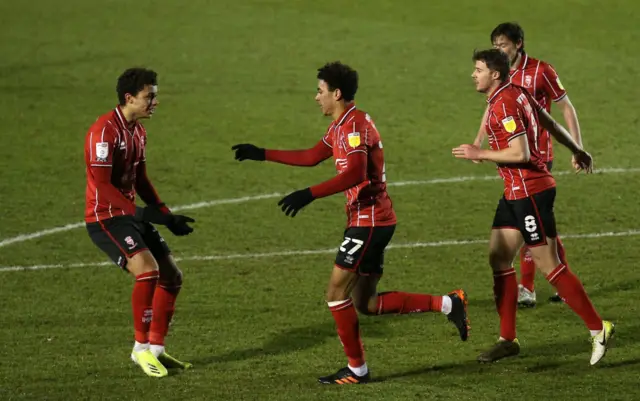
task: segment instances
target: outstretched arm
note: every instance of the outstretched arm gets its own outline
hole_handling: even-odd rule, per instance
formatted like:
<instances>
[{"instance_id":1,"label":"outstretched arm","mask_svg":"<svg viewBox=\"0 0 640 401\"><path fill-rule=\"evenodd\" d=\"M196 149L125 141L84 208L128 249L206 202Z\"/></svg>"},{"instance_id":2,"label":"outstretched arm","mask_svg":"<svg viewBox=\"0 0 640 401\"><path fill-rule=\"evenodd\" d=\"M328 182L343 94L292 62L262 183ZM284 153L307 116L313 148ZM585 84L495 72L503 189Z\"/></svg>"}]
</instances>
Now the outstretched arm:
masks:
<instances>
[{"instance_id":1,"label":"outstretched arm","mask_svg":"<svg viewBox=\"0 0 640 401\"><path fill-rule=\"evenodd\" d=\"M238 144L231 147L235 152L235 159L241 161L245 160L268 161L295 166L303 166L308 167L315 166L321 162L332 156L332 148L321 139L313 148L302 150L276 150L260 148L251 144Z\"/></svg>"},{"instance_id":2,"label":"outstretched arm","mask_svg":"<svg viewBox=\"0 0 640 401\"><path fill-rule=\"evenodd\" d=\"M331 148L321 139L313 148L302 150L265 150L265 160L278 163L295 166L299 166L312 167L331 157L333 153Z\"/></svg>"}]
</instances>

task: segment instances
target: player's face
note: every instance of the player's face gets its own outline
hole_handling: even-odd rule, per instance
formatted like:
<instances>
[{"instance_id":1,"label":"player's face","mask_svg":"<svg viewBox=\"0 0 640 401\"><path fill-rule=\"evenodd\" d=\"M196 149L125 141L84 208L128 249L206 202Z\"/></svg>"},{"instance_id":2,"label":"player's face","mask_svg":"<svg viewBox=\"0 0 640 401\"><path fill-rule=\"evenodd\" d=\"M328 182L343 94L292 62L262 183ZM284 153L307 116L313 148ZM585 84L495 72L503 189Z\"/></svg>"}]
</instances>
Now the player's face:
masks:
<instances>
[{"instance_id":1,"label":"player's face","mask_svg":"<svg viewBox=\"0 0 640 401\"><path fill-rule=\"evenodd\" d=\"M511 41L504 35L500 35L495 38L493 42L493 47L506 53L512 65L516 60L518 55L518 51L522 44L521 42L515 43Z\"/></svg>"},{"instance_id":2,"label":"player's face","mask_svg":"<svg viewBox=\"0 0 640 401\"><path fill-rule=\"evenodd\" d=\"M317 93L315 97L316 101L319 105L324 116L331 116L336 108L340 97L339 90L330 91L327 83L323 80L318 81Z\"/></svg>"},{"instance_id":3,"label":"player's face","mask_svg":"<svg viewBox=\"0 0 640 401\"><path fill-rule=\"evenodd\" d=\"M474 72L472 73L472 77L475 83L476 90L481 93L486 93L490 91L493 87L495 83L496 77L499 73L490 70L487 66L485 62L478 60L475 64Z\"/></svg>"},{"instance_id":4,"label":"player's face","mask_svg":"<svg viewBox=\"0 0 640 401\"><path fill-rule=\"evenodd\" d=\"M144 89L135 96L127 96L127 106L132 110L137 119L144 118L149 118L153 115L158 104L159 103L157 97L158 87L155 85L145 85Z\"/></svg>"}]
</instances>

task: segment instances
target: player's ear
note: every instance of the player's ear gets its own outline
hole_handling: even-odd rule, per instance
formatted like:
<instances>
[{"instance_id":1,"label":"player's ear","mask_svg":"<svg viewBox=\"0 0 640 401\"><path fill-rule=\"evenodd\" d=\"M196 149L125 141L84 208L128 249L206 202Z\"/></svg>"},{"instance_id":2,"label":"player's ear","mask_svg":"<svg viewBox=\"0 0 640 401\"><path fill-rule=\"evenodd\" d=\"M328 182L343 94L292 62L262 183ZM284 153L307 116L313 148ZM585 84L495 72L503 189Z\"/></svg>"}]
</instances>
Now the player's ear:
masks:
<instances>
[{"instance_id":1,"label":"player's ear","mask_svg":"<svg viewBox=\"0 0 640 401\"><path fill-rule=\"evenodd\" d=\"M342 94L340 89L338 87L333 93L334 100L338 101L342 99Z\"/></svg>"}]
</instances>

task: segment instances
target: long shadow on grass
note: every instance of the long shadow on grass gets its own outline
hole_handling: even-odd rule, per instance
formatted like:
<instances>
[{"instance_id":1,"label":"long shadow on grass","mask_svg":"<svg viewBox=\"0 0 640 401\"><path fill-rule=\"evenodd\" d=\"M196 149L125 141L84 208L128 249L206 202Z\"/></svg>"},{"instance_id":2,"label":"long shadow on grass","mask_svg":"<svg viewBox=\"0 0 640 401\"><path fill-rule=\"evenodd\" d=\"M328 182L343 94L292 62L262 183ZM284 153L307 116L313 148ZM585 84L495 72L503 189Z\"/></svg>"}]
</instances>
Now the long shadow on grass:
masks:
<instances>
[{"instance_id":1,"label":"long shadow on grass","mask_svg":"<svg viewBox=\"0 0 640 401\"><path fill-rule=\"evenodd\" d=\"M620 293L630 291L637 291L640 286L640 280L632 280L630 281L621 281L598 287L591 289L588 283L585 283L585 288L590 297L596 298L597 297ZM495 307L495 303L492 295L493 295L490 288L488 288L486 294L483 294L481 299L475 300L473 299L473 295L471 293L470 304L480 307ZM543 306L548 303L548 299L538 299L538 306ZM552 288L550 284L548 288ZM597 308L597 302L595 303Z\"/></svg>"},{"instance_id":2,"label":"long shadow on grass","mask_svg":"<svg viewBox=\"0 0 640 401\"><path fill-rule=\"evenodd\" d=\"M585 339L555 341L551 337L548 342L533 346L523 345L519 356L505 359L493 364L480 364L474 359L476 355L470 355L470 359L452 363L434 364L409 370L376 377L373 381L378 382L396 379L433 374L446 373L469 375L467 374L484 374L491 371L500 371L506 367L511 370L520 371L524 374L551 372L576 364L576 358L566 359L567 356L584 356L584 367L587 367L591 352L590 342ZM640 358L636 358L614 362L607 362L607 360L623 353L622 346L618 348L614 339L612 348L598 366L600 368L623 368L640 364ZM634 333L640 330L640 324L625 327L625 332ZM492 345L487 343L487 347Z\"/></svg>"},{"instance_id":3,"label":"long shadow on grass","mask_svg":"<svg viewBox=\"0 0 640 401\"><path fill-rule=\"evenodd\" d=\"M311 326L301 327L296 327L285 330L273 336L262 346L245 349L233 350L227 353L220 355L215 355L199 359L193 360L194 364L203 365L215 363L238 361L267 356L277 355L294 352L310 348L323 343L328 340L334 340L339 347L334 321L328 320L325 322ZM386 328L389 319L379 318L374 321L371 319L361 318L361 324L364 337L378 337L388 335Z\"/></svg>"}]
</instances>

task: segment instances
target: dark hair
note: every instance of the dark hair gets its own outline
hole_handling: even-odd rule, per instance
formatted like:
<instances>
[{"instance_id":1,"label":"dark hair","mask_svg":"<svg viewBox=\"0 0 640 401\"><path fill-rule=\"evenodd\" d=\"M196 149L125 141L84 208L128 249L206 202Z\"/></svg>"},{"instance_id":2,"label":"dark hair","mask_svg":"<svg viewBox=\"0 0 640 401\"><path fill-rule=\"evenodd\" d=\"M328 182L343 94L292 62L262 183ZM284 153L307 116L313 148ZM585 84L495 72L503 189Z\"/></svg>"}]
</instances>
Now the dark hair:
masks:
<instances>
[{"instance_id":1,"label":"dark hair","mask_svg":"<svg viewBox=\"0 0 640 401\"><path fill-rule=\"evenodd\" d=\"M337 61L326 64L318 70L317 78L326 82L330 90L333 91L337 89L340 89L343 99L347 102L353 101L358 88L358 72L347 65Z\"/></svg>"},{"instance_id":2,"label":"dark hair","mask_svg":"<svg viewBox=\"0 0 640 401\"><path fill-rule=\"evenodd\" d=\"M498 71L500 74L500 80L503 82L508 78L510 69L510 65L508 57L505 53L497 49L490 49L486 50L475 50L473 56L473 61L483 61L491 71Z\"/></svg>"},{"instance_id":3,"label":"dark hair","mask_svg":"<svg viewBox=\"0 0 640 401\"><path fill-rule=\"evenodd\" d=\"M524 32L522 28L518 23L512 22L508 22L499 24L491 33L491 42L493 43L498 36L503 36L507 37L510 41L517 45L518 41L522 43L522 47L518 50L524 54Z\"/></svg>"},{"instance_id":4,"label":"dark hair","mask_svg":"<svg viewBox=\"0 0 640 401\"><path fill-rule=\"evenodd\" d=\"M123 105L126 103L124 95L128 93L135 97L139 92L143 90L146 85L157 85L157 72L144 68L129 68L121 74L118 79L116 89L118 96L119 104Z\"/></svg>"}]
</instances>

